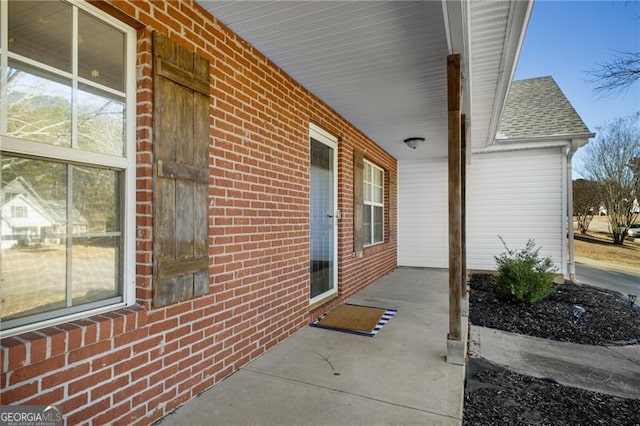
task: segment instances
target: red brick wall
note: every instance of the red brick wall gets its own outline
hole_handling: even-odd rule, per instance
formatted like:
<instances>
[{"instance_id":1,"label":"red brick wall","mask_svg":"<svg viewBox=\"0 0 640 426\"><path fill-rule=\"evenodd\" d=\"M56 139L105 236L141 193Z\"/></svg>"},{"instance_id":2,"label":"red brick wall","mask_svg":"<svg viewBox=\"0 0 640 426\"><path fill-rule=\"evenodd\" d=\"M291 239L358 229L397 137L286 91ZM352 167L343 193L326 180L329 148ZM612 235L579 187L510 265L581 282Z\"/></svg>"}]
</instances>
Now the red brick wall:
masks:
<instances>
[{"instance_id":1,"label":"red brick wall","mask_svg":"<svg viewBox=\"0 0 640 426\"><path fill-rule=\"evenodd\" d=\"M68 423L151 423L224 378L307 324L310 320L396 267L396 244L389 236L384 244L368 248L361 259L353 257L352 225L353 149L363 150L366 158L384 168L387 175L397 170L394 159L262 55L191 1L178 2L113 1L119 12L142 24L138 32L137 206L136 307L3 339L0 353L2 404L61 404ZM153 226L152 159L153 145L151 31L160 31L211 60L209 232L210 294L158 309L151 307ZM339 298L313 311L309 312L309 122L317 124L338 137L339 207L343 213L339 226ZM386 203L395 203L396 195L389 193L387 185Z\"/></svg>"}]
</instances>

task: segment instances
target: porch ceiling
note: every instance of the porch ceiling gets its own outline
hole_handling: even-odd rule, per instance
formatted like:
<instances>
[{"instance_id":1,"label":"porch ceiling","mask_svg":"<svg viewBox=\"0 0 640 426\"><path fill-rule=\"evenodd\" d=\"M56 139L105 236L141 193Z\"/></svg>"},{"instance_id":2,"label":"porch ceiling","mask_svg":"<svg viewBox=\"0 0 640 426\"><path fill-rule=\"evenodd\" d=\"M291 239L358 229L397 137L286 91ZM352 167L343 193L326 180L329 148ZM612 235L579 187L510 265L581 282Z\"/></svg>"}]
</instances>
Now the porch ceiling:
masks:
<instances>
[{"instance_id":1,"label":"porch ceiling","mask_svg":"<svg viewBox=\"0 0 640 426\"><path fill-rule=\"evenodd\" d=\"M277 65L398 159L445 157L447 153L447 121L446 58L457 36L447 38L447 31L460 31L467 24L464 20L457 25L450 12L446 25L441 1L235 1L199 0L200 4L214 16L272 60ZM471 80L471 87L483 98L482 105L470 105L479 114L471 119L474 126L478 125L478 137L485 143L491 130L492 112L496 99L499 63L504 60L504 49L510 3L497 0L488 3L503 4L500 12L482 21L483 29L478 40L473 39L472 47L484 47L483 37L493 44L493 49L482 50L479 73L485 76L484 80ZM402 141L412 136L425 137L428 141L416 150L409 149ZM485 1L470 6L486 9ZM472 126L472 139L476 145L476 133ZM510 80L512 68L506 72Z\"/></svg>"}]
</instances>

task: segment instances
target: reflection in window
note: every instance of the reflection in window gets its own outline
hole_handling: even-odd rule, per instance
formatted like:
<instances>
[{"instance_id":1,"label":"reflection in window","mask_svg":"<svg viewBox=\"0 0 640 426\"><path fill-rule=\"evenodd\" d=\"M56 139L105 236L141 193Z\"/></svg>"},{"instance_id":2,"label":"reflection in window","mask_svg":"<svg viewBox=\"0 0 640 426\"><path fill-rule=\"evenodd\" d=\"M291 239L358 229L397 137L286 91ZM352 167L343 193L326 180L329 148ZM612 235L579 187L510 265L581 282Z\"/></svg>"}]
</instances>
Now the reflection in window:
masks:
<instances>
[{"instance_id":1,"label":"reflection in window","mask_svg":"<svg viewBox=\"0 0 640 426\"><path fill-rule=\"evenodd\" d=\"M36 313L65 306L66 236L67 211L66 206L66 165L9 156L2 156L3 173L2 198L2 266L3 272L1 317L2 321L20 316ZM33 208L33 214L22 220L14 220L7 210L26 202Z\"/></svg>"},{"instance_id":2,"label":"reflection in window","mask_svg":"<svg viewBox=\"0 0 640 426\"><path fill-rule=\"evenodd\" d=\"M124 148L124 137L125 103L123 99L101 93L86 86L81 86L78 95L78 148L88 151L122 156Z\"/></svg>"},{"instance_id":3,"label":"reflection in window","mask_svg":"<svg viewBox=\"0 0 640 426\"><path fill-rule=\"evenodd\" d=\"M73 202L74 212L81 216L84 224L84 228L73 233L103 233L120 231L120 211L119 206L120 174L110 170L85 167L73 167Z\"/></svg>"},{"instance_id":4,"label":"reflection in window","mask_svg":"<svg viewBox=\"0 0 640 426\"><path fill-rule=\"evenodd\" d=\"M120 237L90 237L85 238L74 238L72 249L72 261L73 305L97 301L117 296L119 289L120 245Z\"/></svg>"},{"instance_id":5,"label":"reflection in window","mask_svg":"<svg viewBox=\"0 0 640 426\"><path fill-rule=\"evenodd\" d=\"M84 12L80 12L79 17L78 53L79 57L79 76L99 84L109 87L118 91L124 91L125 81L124 67L125 59L125 38L123 33Z\"/></svg>"},{"instance_id":6,"label":"reflection in window","mask_svg":"<svg viewBox=\"0 0 640 426\"><path fill-rule=\"evenodd\" d=\"M8 112L7 123L7 133L13 137L60 146L71 147L72 121L72 96L71 81L60 78L54 78L43 72L34 72L34 70L19 63L11 62L8 70L7 89Z\"/></svg>"},{"instance_id":7,"label":"reflection in window","mask_svg":"<svg viewBox=\"0 0 640 426\"><path fill-rule=\"evenodd\" d=\"M71 72L72 56L72 7L68 4L56 1L10 1L8 5L9 18L8 31L9 51L67 72Z\"/></svg>"},{"instance_id":8,"label":"reflection in window","mask_svg":"<svg viewBox=\"0 0 640 426\"><path fill-rule=\"evenodd\" d=\"M3 178L2 238L3 275L1 320L5 321L53 309L68 308L81 304L117 297L120 291L122 241L120 219L120 172L90 167L82 167L12 156L2 156ZM34 213L19 220L13 215L27 209L24 203L28 203Z\"/></svg>"},{"instance_id":9,"label":"reflection in window","mask_svg":"<svg viewBox=\"0 0 640 426\"><path fill-rule=\"evenodd\" d=\"M135 41L135 31L108 17L84 2L2 0L9 13L0 16L0 28L5 29L0 54L3 80L0 86L0 151L2 213L0 231L2 281L1 286L0 326L3 331L39 324L43 321L91 311L98 308L120 306L126 295L124 274L133 258L124 248L131 248L131 228L124 227L133 217L130 211L125 212L125 188L134 188L136 153L127 151L127 112L135 108L135 93L127 93L126 79L135 75L134 61L128 62L127 47Z\"/></svg>"}]
</instances>

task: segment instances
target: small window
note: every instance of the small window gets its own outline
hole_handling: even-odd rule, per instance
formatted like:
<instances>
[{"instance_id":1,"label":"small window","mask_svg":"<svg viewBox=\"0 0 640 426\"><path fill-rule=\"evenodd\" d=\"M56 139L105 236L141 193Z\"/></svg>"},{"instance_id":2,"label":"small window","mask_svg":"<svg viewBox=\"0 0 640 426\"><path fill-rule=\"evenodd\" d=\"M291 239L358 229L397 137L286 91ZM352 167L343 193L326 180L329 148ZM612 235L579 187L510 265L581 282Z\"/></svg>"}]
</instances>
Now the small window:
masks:
<instances>
[{"instance_id":1,"label":"small window","mask_svg":"<svg viewBox=\"0 0 640 426\"><path fill-rule=\"evenodd\" d=\"M16 205L12 206L11 207L11 217L14 218L26 218L27 216L27 206L20 205L14 206Z\"/></svg>"},{"instance_id":2,"label":"small window","mask_svg":"<svg viewBox=\"0 0 640 426\"><path fill-rule=\"evenodd\" d=\"M2 168L0 196L4 204L12 202L10 211L2 210L2 300L0 319L3 336L33 329L55 321L60 322L133 303L135 291L133 279L135 202L135 32L85 3L71 4L61 1L10 1L0 3L0 27L7 30L0 33L0 161Z\"/></svg>"},{"instance_id":3,"label":"small window","mask_svg":"<svg viewBox=\"0 0 640 426\"><path fill-rule=\"evenodd\" d=\"M364 184L364 219L363 223L364 229L364 245L372 245L382 243L384 238L384 173L383 169L365 160L363 176Z\"/></svg>"}]
</instances>

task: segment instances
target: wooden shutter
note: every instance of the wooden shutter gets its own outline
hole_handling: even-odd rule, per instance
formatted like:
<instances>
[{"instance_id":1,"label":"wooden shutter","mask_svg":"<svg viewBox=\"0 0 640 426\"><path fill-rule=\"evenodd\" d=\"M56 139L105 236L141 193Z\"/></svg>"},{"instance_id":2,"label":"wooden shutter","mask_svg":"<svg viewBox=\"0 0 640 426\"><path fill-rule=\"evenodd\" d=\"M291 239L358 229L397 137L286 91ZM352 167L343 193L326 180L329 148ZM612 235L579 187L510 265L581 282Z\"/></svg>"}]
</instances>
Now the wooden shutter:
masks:
<instances>
[{"instance_id":1,"label":"wooden shutter","mask_svg":"<svg viewBox=\"0 0 640 426\"><path fill-rule=\"evenodd\" d=\"M154 154L155 158L154 177L154 285L153 306L161 306L203 294L208 291L208 206L209 84L209 62L164 36L154 32L153 44L154 54Z\"/></svg>"},{"instance_id":2,"label":"wooden shutter","mask_svg":"<svg viewBox=\"0 0 640 426\"><path fill-rule=\"evenodd\" d=\"M363 252L364 242L364 230L363 226L364 218L364 160L362 152L354 149L353 198L354 198L353 219L353 224L354 252L357 258L361 256Z\"/></svg>"}]
</instances>

